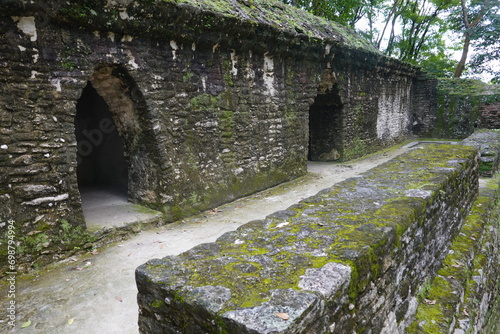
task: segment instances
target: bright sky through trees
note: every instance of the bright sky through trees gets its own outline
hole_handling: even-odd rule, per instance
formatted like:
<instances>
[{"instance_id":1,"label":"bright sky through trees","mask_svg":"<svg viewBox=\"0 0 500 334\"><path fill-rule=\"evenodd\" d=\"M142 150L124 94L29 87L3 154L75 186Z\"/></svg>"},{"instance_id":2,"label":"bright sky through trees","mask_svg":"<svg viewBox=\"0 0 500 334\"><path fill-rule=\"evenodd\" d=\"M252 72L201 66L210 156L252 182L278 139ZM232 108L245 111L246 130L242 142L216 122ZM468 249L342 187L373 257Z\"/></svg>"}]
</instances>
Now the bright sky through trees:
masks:
<instances>
[{"instance_id":1,"label":"bright sky through trees","mask_svg":"<svg viewBox=\"0 0 500 334\"><path fill-rule=\"evenodd\" d=\"M434 75L442 77L455 77L468 76L479 77L487 81L500 79L500 0L281 0L285 3L297 6L312 13L354 28L362 34L387 55L418 65Z\"/></svg>"}]
</instances>

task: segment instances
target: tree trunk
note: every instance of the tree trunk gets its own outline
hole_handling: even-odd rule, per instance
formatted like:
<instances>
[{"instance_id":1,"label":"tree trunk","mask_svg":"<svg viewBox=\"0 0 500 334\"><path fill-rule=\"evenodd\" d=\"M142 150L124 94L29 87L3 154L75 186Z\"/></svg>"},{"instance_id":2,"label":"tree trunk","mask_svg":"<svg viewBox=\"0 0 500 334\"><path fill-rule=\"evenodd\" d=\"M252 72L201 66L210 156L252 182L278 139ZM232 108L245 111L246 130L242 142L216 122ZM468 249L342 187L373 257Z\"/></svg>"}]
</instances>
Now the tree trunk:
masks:
<instances>
[{"instance_id":1,"label":"tree trunk","mask_svg":"<svg viewBox=\"0 0 500 334\"><path fill-rule=\"evenodd\" d=\"M462 74L463 70L464 70L468 55L470 43L470 35L467 31L465 34L464 48L463 46L462 54L461 58L457 66L454 74L454 78L459 78Z\"/></svg>"},{"instance_id":2,"label":"tree trunk","mask_svg":"<svg viewBox=\"0 0 500 334\"><path fill-rule=\"evenodd\" d=\"M464 45L461 58L457 66L454 74L454 78L458 78L461 76L466 64L468 54L471 40L471 31L477 27L479 23L483 18L486 13L490 8L490 1L486 0L481 6L481 8L476 18L469 24L469 19L465 0L461 0L461 4L462 10L463 20L465 27L465 38Z\"/></svg>"}]
</instances>

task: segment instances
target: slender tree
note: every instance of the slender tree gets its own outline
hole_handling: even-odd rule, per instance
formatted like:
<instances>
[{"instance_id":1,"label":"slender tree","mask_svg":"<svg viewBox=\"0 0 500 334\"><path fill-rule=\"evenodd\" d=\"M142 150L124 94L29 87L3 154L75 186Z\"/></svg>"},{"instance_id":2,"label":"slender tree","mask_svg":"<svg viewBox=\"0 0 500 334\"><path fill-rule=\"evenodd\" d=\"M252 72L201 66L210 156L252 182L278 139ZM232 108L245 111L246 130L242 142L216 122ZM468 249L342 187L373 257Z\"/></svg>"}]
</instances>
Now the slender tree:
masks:
<instances>
[{"instance_id":1,"label":"slender tree","mask_svg":"<svg viewBox=\"0 0 500 334\"><path fill-rule=\"evenodd\" d=\"M477 30L477 35L479 38L471 42L477 52L476 52L471 60L470 67L473 73L480 74L487 73L491 75L494 83L500 84L500 8L500 3L485 15L485 20L486 24L481 25Z\"/></svg>"},{"instance_id":2,"label":"slender tree","mask_svg":"<svg viewBox=\"0 0 500 334\"><path fill-rule=\"evenodd\" d=\"M353 27L363 19L364 27L360 32L371 41L388 56L393 56L405 61L420 65L425 69L439 76L449 76L460 77L465 69L471 45L481 51L473 57L471 64L478 71L487 71L492 72L492 68L484 66L487 62L500 59L500 1L496 0L282 0L283 2L296 6L319 16ZM445 36L451 32L463 34L463 40L458 48L445 42ZM459 62L451 59L451 52L461 50L462 55ZM499 68L496 75L500 78Z\"/></svg>"},{"instance_id":3,"label":"slender tree","mask_svg":"<svg viewBox=\"0 0 500 334\"><path fill-rule=\"evenodd\" d=\"M477 31L485 16L492 7L489 0L480 1L467 3L467 0L461 0L460 6L461 10L461 25L458 27L462 28L464 36L462 54L459 62L456 68L454 75L455 78L459 78L463 73L468 56L472 39L478 38Z\"/></svg>"}]
</instances>

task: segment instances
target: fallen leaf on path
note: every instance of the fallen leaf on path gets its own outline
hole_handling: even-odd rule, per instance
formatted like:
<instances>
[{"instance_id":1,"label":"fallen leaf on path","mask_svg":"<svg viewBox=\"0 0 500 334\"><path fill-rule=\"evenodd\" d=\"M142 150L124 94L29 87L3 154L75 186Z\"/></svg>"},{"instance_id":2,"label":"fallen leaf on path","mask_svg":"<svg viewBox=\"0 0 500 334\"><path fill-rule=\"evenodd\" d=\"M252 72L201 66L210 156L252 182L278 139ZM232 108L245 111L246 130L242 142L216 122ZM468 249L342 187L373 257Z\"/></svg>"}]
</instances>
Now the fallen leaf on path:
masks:
<instances>
[{"instance_id":1,"label":"fallen leaf on path","mask_svg":"<svg viewBox=\"0 0 500 334\"><path fill-rule=\"evenodd\" d=\"M287 313L283 313L279 312L281 313L275 313L275 315L279 318L283 320L287 320L289 319L289 315Z\"/></svg>"},{"instance_id":2,"label":"fallen leaf on path","mask_svg":"<svg viewBox=\"0 0 500 334\"><path fill-rule=\"evenodd\" d=\"M123 299L119 296L115 296L115 299L120 302L123 302Z\"/></svg>"},{"instance_id":3,"label":"fallen leaf on path","mask_svg":"<svg viewBox=\"0 0 500 334\"><path fill-rule=\"evenodd\" d=\"M73 323L74 319L75 318L72 318L68 320L68 324L71 325Z\"/></svg>"},{"instance_id":4,"label":"fallen leaf on path","mask_svg":"<svg viewBox=\"0 0 500 334\"><path fill-rule=\"evenodd\" d=\"M29 320L27 321L21 325L21 328L25 328L31 325L31 321Z\"/></svg>"},{"instance_id":5,"label":"fallen leaf on path","mask_svg":"<svg viewBox=\"0 0 500 334\"><path fill-rule=\"evenodd\" d=\"M199 224L205 223L202 221L197 221L194 223Z\"/></svg>"},{"instance_id":6,"label":"fallen leaf on path","mask_svg":"<svg viewBox=\"0 0 500 334\"><path fill-rule=\"evenodd\" d=\"M436 304L436 300L434 300L424 299L424 301L425 303L430 305L434 305Z\"/></svg>"},{"instance_id":7,"label":"fallen leaf on path","mask_svg":"<svg viewBox=\"0 0 500 334\"><path fill-rule=\"evenodd\" d=\"M130 253L126 256L130 257L132 254L133 253Z\"/></svg>"},{"instance_id":8,"label":"fallen leaf on path","mask_svg":"<svg viewBox=\"0 0 500 334\"><path fill-rule=\"evenodd\" d=\"M99 251L96 249L91 252L92 255L96 255L99 254Z\"/></svg>"},{"instance_id":9,"label":"fallen leaf on path","mask_svg":"<svg viewBox=\"0 0 500 334\"><path fill-rule=\"evenodd\" d=\"M76 267L75 269L78 270L82 270L91 266L92 266L92 262L88 261L86 261L83 265L83 266Z\"/></svg>"}]
</instances>

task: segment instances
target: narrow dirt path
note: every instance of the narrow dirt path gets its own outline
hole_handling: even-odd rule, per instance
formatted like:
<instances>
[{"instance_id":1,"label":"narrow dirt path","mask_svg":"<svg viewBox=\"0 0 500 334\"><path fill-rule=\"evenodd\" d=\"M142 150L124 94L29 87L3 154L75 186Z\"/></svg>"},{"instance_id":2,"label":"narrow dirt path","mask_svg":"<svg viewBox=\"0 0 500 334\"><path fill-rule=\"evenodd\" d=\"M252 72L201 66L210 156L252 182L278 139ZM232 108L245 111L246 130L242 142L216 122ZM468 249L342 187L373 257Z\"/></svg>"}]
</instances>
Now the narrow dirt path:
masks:
<instances>
[{"instance_id":1,"label":"narrow dirt path","mask_svg":"<svg viewBox=\"0 0 500 334\"><path fill-rule=\"evenodd\" d=\"M238 200L220 207L217 211L205 212L180 222L141 232L125 241L109 245L99 250L98 254L88 254L68 261L33 278L18 277L16 296L17 314L16 327L10 330L4 318L0 318L0 332L65 334L88 333L118 334L138 333L137 321L138 309L136 298L137 293L134 274L135 268L148 260L181 253L201 243L212 242L224 233L232 230L249 221L262 218L276 211L284 209L301 200L315 194L319 191L345 179L358 175L408 150L411 144L395 147L386 152L381 152L350 163L310 163L308 175L301 178ZM3 291L1 295L5 306L7 293Z\"/></svg>"}]
</instances>

